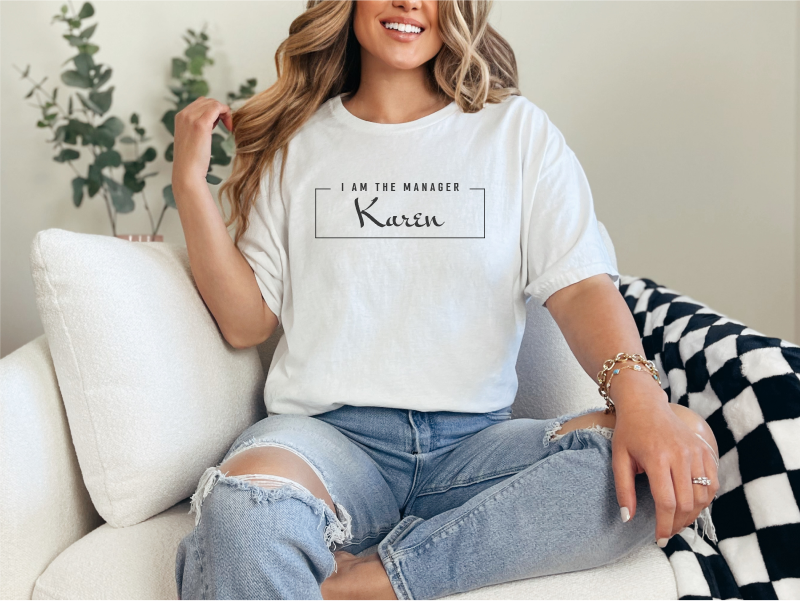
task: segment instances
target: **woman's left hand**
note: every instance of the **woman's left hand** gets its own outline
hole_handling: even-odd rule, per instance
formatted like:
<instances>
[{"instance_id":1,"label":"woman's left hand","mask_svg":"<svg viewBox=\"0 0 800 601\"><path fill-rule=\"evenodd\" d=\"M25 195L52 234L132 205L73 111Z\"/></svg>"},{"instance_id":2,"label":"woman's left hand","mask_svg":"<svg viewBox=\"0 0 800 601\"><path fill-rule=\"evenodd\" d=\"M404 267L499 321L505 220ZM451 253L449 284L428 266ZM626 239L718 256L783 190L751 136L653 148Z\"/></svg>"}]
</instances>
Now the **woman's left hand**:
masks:
<instances>
[{"instance_id":1,"label":"woman's left hand","mask_svg":"<svg viewBox=\"0 0 800 601\"><path fill-rule=\"evenodd\" d=\"M622 398L614 399L616 410L616 421L612 443L612 463L619 506L628 508L632 520L636 511L635 475L643 472L647 474L656 507L656 539L662 548L669 538L694 522L701 511L712 502L719 487L717 468L713 452L670 407L663 391L652 388L644 389L627 388ZM706 476L712 482L708 486L692 483L692 477Z\"/></svg>"}]
</instances>

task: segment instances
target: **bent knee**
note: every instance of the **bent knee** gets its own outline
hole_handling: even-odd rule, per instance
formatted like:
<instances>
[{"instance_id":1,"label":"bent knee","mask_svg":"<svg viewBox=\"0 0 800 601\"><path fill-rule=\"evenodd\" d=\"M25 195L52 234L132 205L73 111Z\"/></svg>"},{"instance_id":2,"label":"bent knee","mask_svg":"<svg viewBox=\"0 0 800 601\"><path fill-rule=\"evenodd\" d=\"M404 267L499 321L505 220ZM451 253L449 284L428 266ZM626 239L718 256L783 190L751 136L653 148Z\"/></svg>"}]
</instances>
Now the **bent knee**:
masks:
<instances>
[{"instance_id":1,"label":"bent knee","mask_svg":"<svg viewBox=\"0 0 800 601\"><path fill-rule=\"evenodd\" d=\"M332 511L336 512L334 503L325 485L306 459L294 452L281 447L269 446L251 447L235 454L224 461L218 468L223 473L229 477L239 477L261 487L268 488L275 488L296 483L303 487L316 497L324 501Z\"/></svg>"}]
</instances>

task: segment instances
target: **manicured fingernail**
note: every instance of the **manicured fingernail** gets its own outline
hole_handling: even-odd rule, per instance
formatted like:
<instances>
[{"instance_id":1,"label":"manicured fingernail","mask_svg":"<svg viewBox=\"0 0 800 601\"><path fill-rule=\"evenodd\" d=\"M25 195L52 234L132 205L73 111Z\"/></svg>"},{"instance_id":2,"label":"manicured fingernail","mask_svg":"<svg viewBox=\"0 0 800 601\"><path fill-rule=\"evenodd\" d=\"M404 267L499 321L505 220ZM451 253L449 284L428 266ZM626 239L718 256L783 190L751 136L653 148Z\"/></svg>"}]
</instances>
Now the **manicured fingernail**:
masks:
<instances>
[{"instance_id":1,"label":"manicured fingernail","mask_svg":"<svg viewBox=\"0 0 800 601\"><path fill-rule=\"evenodd\" d=\"M624 507L620 507L621 518L623 522L627 522L630 518L630 513L628 509L629 508L622 506Z\"/></svg>"},{"instance_id":2,"label":"manicured fingernail","mask_svg":"<svg viewBox=\"0 0 800 601\"><path fill-rule=\"evenodd\" d=\"M667 544L669 540L669 538L661 538L657 540L657 545L662 548L664 548Z\"/></svg>"}]
</instances>

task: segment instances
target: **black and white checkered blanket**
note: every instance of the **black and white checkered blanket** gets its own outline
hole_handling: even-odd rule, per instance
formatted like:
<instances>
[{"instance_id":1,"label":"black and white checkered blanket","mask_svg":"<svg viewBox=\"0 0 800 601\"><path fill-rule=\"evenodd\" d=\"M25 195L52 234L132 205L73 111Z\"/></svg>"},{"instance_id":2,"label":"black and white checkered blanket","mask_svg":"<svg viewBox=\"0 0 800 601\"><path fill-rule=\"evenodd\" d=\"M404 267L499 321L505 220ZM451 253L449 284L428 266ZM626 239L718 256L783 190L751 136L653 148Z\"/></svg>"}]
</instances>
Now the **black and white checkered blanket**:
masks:
<instances>
[{"instance_id":1,"label":"black and white checkered blanket","mask_svg":"<svg viewBox=\"0 0 800 601\"><path fill-rule=\"evenodd\" d=\"M671 402L683 404L703 416L714 432L720 450L719 490L710 510L716 536L709 537L689 527L671 538L664 550L674 570L679 599L800 599L800 347L778 338L768 337L713 310L706 305L645 278L621 276L620 291L633 314L648 358L656 364Z\"/></svg>"}]
</instances>

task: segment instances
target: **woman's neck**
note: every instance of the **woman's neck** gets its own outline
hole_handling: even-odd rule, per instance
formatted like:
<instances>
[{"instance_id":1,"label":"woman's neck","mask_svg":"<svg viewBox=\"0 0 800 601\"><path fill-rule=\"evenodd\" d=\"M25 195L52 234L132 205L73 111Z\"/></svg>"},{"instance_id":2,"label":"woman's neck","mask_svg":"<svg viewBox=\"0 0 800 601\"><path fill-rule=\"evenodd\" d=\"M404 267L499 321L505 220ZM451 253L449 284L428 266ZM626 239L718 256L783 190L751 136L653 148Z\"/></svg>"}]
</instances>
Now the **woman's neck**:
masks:
<instances>
[{"instance_id":1,"label":"woman's neck","mask_svg":"<svg viewBox=\"0 0 800 601\"><path fill-rule=\"evenodd\" d=\"M409 122L426 116L443 108L449 104L450 99L437 94L429 89L424 65L414 69L389 69L382 61L379 66L368 60L362 63L361 79L358 90L342 99L343 104L348 111L359 118L371 122L388 124Z\"/></svg>"}]
</instances>

